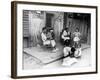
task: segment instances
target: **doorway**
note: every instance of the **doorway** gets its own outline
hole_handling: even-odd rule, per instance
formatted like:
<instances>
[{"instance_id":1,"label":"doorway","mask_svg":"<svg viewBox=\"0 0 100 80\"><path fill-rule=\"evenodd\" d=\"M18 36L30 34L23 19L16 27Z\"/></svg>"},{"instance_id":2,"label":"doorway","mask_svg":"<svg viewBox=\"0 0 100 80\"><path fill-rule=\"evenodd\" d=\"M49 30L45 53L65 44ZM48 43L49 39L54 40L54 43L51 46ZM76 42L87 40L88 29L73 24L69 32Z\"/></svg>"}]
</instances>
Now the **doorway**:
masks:
<instances>
[{"instance_id":1,"label":"doorway","mask_svg":"<svg viewBox=\"0 0 100 80\"><path fill-rule=\"evenodd\" d=\"M46 13L46 27L52 27L52 19L54 15L55 14L50 13Z\"/></svg>"}]
</instances>

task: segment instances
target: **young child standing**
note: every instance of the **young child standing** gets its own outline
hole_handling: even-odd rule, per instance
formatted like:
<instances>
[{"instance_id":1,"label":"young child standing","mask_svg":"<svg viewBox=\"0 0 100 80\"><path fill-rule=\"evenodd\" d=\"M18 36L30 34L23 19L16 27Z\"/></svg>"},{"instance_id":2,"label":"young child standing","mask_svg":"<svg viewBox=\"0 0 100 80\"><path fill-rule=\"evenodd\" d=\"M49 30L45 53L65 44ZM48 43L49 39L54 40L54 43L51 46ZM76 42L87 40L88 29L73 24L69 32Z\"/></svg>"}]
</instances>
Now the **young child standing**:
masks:
<instances>
[{"instance_id":1,"label":"young child standing","mask_svg":"<svg viewBox=\"0 0 100 80\"><path fill-rule=\"evenodd\" d=\"M76 28L75 32L73 34L74 38L73 36L73 40L75 48L79 48L81 46L80 41L81 37L81 33L79 32L79 28Z\"/></svg>"}]
</instances>

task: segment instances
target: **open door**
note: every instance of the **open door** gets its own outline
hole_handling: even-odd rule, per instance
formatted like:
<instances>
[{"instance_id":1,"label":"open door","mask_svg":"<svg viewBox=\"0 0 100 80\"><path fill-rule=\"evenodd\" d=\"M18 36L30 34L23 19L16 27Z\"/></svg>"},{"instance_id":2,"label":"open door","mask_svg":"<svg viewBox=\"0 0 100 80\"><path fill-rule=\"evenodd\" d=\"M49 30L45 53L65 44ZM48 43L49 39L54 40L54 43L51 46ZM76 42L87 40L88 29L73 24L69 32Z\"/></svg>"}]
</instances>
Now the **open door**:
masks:
<instances>
[{"instance_id":1,"label":"open door","mask_svg":"<svg viewBox=\"0 0 100 80\"><path fill-rule=\"evenodd\" d=\"M52 27L52 19L54 15L51 13L46 13L46 27Z\"/></svg>"}]
</instances>

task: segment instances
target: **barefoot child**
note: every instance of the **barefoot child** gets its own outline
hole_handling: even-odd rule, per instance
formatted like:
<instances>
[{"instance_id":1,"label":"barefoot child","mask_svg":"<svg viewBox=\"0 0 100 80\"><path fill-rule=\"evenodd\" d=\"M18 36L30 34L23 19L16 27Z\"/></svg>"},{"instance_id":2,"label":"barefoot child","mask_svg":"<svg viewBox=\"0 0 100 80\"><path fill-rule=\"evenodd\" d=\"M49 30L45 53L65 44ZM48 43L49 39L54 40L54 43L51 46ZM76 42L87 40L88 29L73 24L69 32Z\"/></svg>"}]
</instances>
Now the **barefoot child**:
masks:
<instances>
[{"instance_id":1,"label":"barefoot child","mask_svg":"<svg viewBox=\"0 0 100 80\"><path fill-rule=\"evenodd\" d=\"M73 40L75 48L79 48L81 46L80 41L81 37L81 33L80 33L78 28L76 28L75 32L72 34L74 35Z\"/></svg>"}]
</instances>

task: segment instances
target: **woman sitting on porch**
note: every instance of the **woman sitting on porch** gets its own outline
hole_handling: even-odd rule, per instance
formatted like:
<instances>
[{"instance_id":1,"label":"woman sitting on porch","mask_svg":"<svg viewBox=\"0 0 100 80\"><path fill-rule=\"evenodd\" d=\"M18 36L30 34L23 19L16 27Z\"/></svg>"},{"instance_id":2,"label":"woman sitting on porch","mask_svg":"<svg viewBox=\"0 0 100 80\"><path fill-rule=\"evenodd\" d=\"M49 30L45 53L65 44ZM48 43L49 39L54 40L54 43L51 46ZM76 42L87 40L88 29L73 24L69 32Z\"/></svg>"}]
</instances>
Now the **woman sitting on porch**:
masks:
<instances>
[{"instance_id":1,"label":"woman sitting on porch","mask_svg":"<svg viewBox=\"0 0 100 80\"><path fill-rule=\"evenodd\" d=\"M47 29L45 26L42 30L41 36L43 43L44 46L49 46L54 50L52 51L57 51L56 44L54 37L53 29Z\"/></svg>"}]
</instances>

